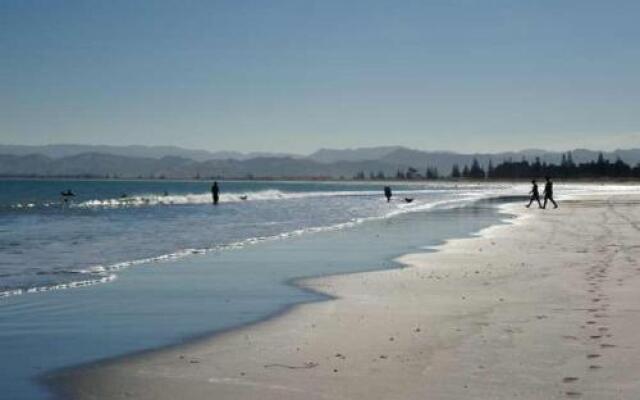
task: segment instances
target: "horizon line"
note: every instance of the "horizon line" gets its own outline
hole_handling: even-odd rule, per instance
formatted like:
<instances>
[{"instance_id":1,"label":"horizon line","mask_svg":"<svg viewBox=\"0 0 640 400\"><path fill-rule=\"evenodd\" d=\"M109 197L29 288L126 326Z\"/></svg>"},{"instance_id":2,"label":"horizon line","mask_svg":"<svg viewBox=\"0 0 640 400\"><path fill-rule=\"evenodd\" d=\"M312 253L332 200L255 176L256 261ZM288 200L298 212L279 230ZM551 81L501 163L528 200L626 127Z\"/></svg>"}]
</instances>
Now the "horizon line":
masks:
<instances>
[{"instance_id":1,"label":"horizon line","mask_svg":"<svg viewBox=\"0 0 640 400\"><path fill-rule=\"evenodd\" d=\"M462 155L476 155L489 154L530 152L565 153L577 151L586 151L608 153L614 153L620 151L627 151L640 150L640 146L636 147L632 146L625 148L618 148L607 150L583 147L577 147L569 149L559 150L553 150L542 148L524 148L517 150L512 149L508 150L482 151L464 152L444 149L432 150L402 145L380 145L349 147L320 147L315 150L308 153L301 153L281 151L259 150L234 150L228 149L214 150L201 148L183 147L179 145L167 144L156 144L152 145L142 144L127 144L119 145L113 144L95 143L91 144L87 143L62 143L30 144L0 143L0 146L29 147L77 146L99 146L119 148L129 148L133 147L152 148L160 148L167 147L190 151L199 151L211 153L239 153L243 155L248 155L252 153L259 153L286 156L291 156L308 157L319 151L325 150L338 151L349 151L364 150L382 148L394 148L433 153L448 153Z\"/></svg>"}]
</instances>

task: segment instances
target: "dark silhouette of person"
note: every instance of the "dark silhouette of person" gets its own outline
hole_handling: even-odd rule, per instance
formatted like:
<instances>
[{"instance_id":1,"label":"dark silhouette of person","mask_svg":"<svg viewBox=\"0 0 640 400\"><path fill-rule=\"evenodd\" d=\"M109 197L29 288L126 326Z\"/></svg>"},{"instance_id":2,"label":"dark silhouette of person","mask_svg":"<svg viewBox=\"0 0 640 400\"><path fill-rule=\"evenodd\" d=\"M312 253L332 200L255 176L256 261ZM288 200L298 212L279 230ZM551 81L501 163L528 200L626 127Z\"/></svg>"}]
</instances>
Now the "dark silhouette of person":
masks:
<instances>
[{"instance_id":1,"label":"dark silhouette of person","mask_svg":"<svg viewBox=\"0 0 640 400\"><path fill-rule=\"evenodd\" d=\"M553 183L550 178L549 176L545 177L546 181L545 187L544 190L544 201L543 208L546 208L548 200L549 202L550 200L552 204L553 202L554 208L558 208L558 204L556 202L553 198Z\"/></svg>"},{"instance_id":2,"label":"dark silhouette of person","mask_svg":"<svg viewBox=\"0 0 640 400\"><path fill-rule=\"evenodd\" d=\"M212 186L211 189L213 205L217 205L219 201L219 187L217 181L215 181Z\"/></svg>"},{"instance_id":3,"label":"dark silhouette of person","mask_svg":"<svg viewBox=\"0 0 640 400\"><path fill-rule=\"evenodd\" d=\"M530 201L528 205L525 207L530 208L530 207L534 201L537 201L539 208L543 208L543 206L540 199L539 189L536 180L532 180L531 182L532 184L532 188L530 192L529 191L530 197Z\"/></svg>"},{"instance_id":4,"label":"dark silhouette of person","mask_svg":"<svg viewBox=\"0 0 640 400\"><path fill-rule=\"evenodd\" d=\"M392 191L390 186L385 186L384 189L384 194L387 200L389 203L392 196Z\"/></svg>"},{"instance_id":5,"label":"dark silhouette of person","mask_svg":"<svg viewBox=\"0 0 640 400\"><path fill-rule=\"evenodd\" d=\"M62 197L63 203L63 205L69 204L68 203L70 199L70 198L75 197L75 194L70 190L72 189L67 189L67 190L60 193Z\"/></svg>"}]
</instances>

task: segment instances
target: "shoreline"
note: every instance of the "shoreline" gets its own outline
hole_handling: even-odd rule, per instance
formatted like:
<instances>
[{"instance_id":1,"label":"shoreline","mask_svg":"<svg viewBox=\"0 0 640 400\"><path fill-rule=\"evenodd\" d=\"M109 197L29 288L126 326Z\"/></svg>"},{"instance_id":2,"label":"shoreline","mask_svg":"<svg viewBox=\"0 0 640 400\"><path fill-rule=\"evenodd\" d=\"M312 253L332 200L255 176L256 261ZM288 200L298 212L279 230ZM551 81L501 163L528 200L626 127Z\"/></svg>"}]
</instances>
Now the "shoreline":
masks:
<instances>
[{"instance_id":1,"label":"shoreline","mask_svg":"<svg viewBox=\"0 0 640 400\"><path fill-rule=\"evenodd\" d=\"M157 268L134 268L129 271L126 279L120 279L111 284L25 297L18 296L3 300L2 335L5 345L3 353L8 367L0 377L0 385L8 396L18 399L52 398L46 386L40 384L39 378L63 369L183 342L188 339L243 326L279 311L290 304L319 297L284 284L291 279L390 268L392 258L419 249L425 245L436 245L449 238L467 236L497 221L495 206L485 203L476 206L450 207L377 220L333 233L301 236L297 238L249 246L241 251L218 252L210 256L185 258Z\"/></svg>"},{"instance_id":2,"label":"shoreline","mask_svg":"<svg viewBox=\"0 0 640 400\"><path fill-rule=\"evenodd\" d=\"M370 270L337 273L325 273L308 277L298 277L285 280L282 284L322 298L288 304L279 310L262 318L240 325L206 332L186 337L177 342L93 361L47 371L37 376L36 383L49 391L53 388L57 388L59 378L75 371L106 367L132 359L175 350L185 347L194 346L214 340L222 336L231 334L275 321L284 316L310 304L329 302L340 298L312 286L312 281L335 277L345 277L351 275L373 273L381 271L402 269L409 266L399 260L408 253L401 251L384 259L384 264L388 265L383 268L372 266ZM440 240L437 244L417 248L414 250L423 253L431 253L436 252L450 241L476 237L486 229L511 223L514 214L507 211L504 207L509 204L504 202L524 201L525 197L518 195L502 195L499 196L476 200L472 203L461 207L461 209L479 209L485 207L493 210L495 221L487 227L469 231L463 235Z\"/></svg>"},{"instance_id":3,"label":"shoreline","mask_svg":"<svg viewBox=\"0 0 640 400\"><path fill-rule=\"evenodd\" d=\"M602 211L596 204L611 201L599 195L564 201L559 212L551 211L541 215L539 224L529 224L534 215L510 205L500 208L518 214L506 226L502 223L481 230L476 237L449 240L424 252L404 255L396 259L401 265L395 269L302 279L295 283L329 296L333 300L295 305L277 317L195 342L92 366L62 372L51 380L61 392L72 398L167 398L199 399L204 398L312 398L419 398L421 394L432 393L432 398L512 398L514 394L526 398L587 398L590 392L579 387L590 383L576 372L582 367L592 372L611 365L588 364L591 359L601 360L599 353L583 353L580 362L570 353L589 345L594 340L604 340L605 335L588 335L583 341L576 332L560 334L590 306L564 310L563 305L578 301L575 288L567 285L575 275L576 269L596 254L570 238L561 241L561 251L543 260L556 266L535 267L519 256L530 253L544 259L535 230L562 229L554 218L566 209L575 216L577 207L588 213L614 213L615 209ZM611 398L614 389L598 380L594 398ZM640 196L617 196L618 207L638 207ZM604 286L590 270L589 287ZM625 381L619 386L626 390L639 390L638 385ZM616 351L616 344L602 342L602 351ZM625 363L637 371L640 365L627 355ZM510 244L504 255L496 248L498 242ZM555 321L553 313L567 312L566 320ZM608 301L608 296L597 296L592 304ZM574 221L581 230L597 229ZM566 254L566 248L580 246L579 251ZM536 328L536 324L552 324L549 329ZM592 324L587 323L576 329L590 330ZM522 235L533 244L523 249L513 245L528 246ZM516 378L512 385L504 381L505 377ZM592 308L594 315L608 311ZM537 331L544 341L527 331ZM515 359L504 347L519 355ZM534 288L531 282L546 283ZM562 268L563 263L571 264L573 268ZM530 360L535 368L521 361ZM519 380L526 377L533 385ZM627 331L625 340L632 341ZM624 378L624 371L615 371ZM628 235L617 239L628 240Z\"/></svg>"},{"instance_id":4,"label":"shoreline","mask_svg":"<svg viewBox=\"0 0 640 400\"><path fill-rule=\"evenodd\" d=\"M251 237L201 248L182 248L163 254L105 263L85 266L79 271L74 271L80 276L86 276L86 279L74 280L36 286L5 288L0 288L0 301L5 298L17 296L77 288L97 285L111 282L119 278L117 273L135 266L161 263L185 257L207 254L218 251L230 250L252 245L257 243L274 241L292 237L297 237L307 234L339 230L345 227L352 227L368 221L381 220L392 216L390 215L361 217L346 221L333 223L328 225L310 226L263 236ZM403 214L403 211L396 211L396 215ZM440 204L437 202L430 205L435 206ZM423 211L408 211L407 213ZM100 270L94 271L97 266Z\"/></svg>"}]
</instances>

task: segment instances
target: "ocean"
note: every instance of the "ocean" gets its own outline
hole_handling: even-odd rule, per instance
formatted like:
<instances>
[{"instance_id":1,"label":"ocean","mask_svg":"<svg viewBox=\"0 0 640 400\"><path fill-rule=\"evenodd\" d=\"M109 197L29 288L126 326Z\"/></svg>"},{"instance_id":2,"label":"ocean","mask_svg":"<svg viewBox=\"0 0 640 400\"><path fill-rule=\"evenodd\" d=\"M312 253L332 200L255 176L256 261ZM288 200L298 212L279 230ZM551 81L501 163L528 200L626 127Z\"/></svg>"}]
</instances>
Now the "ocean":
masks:
<instances>
[{"instance_id":1,"label":"ocean","mask_svg":"<svg viewBox=\"0 0 640 400\"><path fill-rule=\"evenodd\" d=\"M382 184L281 182L221 182L221 203L218 208L211 205L210 182L133 181L66 181L10 180L0 182L0 297L103 283L116 279L120 271L129 267L230 248L240 248L260 241L280 239L313 232L339 229L370 220L437 207L463 204L481 196L488 190L501 190L505 185L493 185L489 188L476 185L396 185L396 201L387 204L382 195ZM75 195L68 204L63 203L60 193L70 189ZM415 198L412 203L402 202L401 197Z\"/></svg>"},{"instance_id":2,"label":"ocean","mask_svg":"<svg viewBox=\"0 0 640 400\"><path fill-rule=\"evenodd\" d=\"M398 267L392 259L407 252L420 251L451 238L467 236L504 219L488 199L511 199L516 195L526 195L527 185L504 183L392 183L394 198L388 204L382 194L382 182L289 182L221 181L221 204L211 205L210 182L37 180L1 180L0 190L0 393L12 399L48 399L54 396L41 382L44 377L58 369L179 343L185 340L230 329L275 316L295 304L325 299L323 295L303 290L291 284L296 278ZM596 185L557 185L557 192L577 194L607 188ZM66 205L61 199L60 192L71 189L76 195Z\"/></svg>"}]
</instances>

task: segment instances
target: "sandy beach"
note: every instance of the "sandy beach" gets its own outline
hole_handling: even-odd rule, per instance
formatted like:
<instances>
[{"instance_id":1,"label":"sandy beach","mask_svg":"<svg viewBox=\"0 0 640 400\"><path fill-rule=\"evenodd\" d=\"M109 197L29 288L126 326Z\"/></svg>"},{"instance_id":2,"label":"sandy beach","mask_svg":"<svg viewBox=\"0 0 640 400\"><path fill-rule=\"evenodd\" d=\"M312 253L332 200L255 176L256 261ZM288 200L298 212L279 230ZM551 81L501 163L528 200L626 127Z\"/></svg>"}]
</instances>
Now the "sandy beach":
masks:
<instances>
[{"instance_id":1,"label":"sandy beach","mask_svg":"<svg viewBox=\"0 0 640 400\"><path fill-rule=\"evenodd\" d=\"M516 216L509 224L495 226L481 232L477 237L449 241L434 252L405 255L398 260L403 268L299 281L299 285L334 296L334 300L297 306L276 318L205 340L64 372L49 379L64 398L81 399L386 399L631 399L640 397L640 337L636 332L640 324L640 196L632 195L584 196L562 202L558 210L525 209L521 203L502 207L505 212Z\"/></svg>"}]
</instances>

